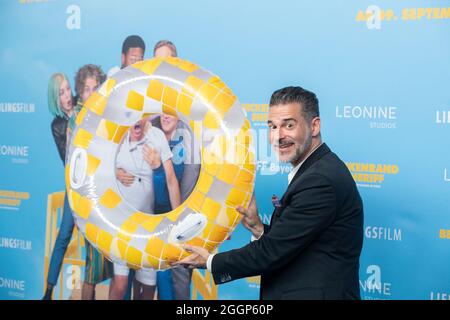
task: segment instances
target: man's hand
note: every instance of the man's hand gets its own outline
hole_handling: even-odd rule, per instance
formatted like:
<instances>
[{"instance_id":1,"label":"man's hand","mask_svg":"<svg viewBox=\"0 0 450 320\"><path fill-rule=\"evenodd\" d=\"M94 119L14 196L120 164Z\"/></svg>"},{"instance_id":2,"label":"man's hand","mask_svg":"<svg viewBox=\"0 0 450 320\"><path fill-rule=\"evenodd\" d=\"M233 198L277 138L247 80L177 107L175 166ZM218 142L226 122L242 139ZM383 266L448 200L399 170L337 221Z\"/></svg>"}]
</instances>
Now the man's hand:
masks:
<instances>
[{"instance_id":1,"label":"man's hand","mask_svg":"<svg viewBox=\"0 0 450 320\"><path fill-rule=\"evenodd\" d=\"M242 224L246 228L252 233L255 238L259 238L264 231L264 227L262 222L259 216L254 194L253 194L247 210L241 206L237 206L236 209L239 213L243 215Z\"/></svg>"},{"instance_id":2,"label":"man's hand","mask_svg":"<svg viewBox=\"0 0 450 320\"><path fill-rule=\"evenodd\" d=\"M143 148L143 153L144 159L149 165L152 169L156 169L160 167L161 165L161 158L159 154L155 149L150 147L146 144L145 144Z\"/></svg>"},{"instance_id":3,"label":"man's hand","mask_svg":"<svg viewBox=\"0 0 450 320\"><path fill-rule=\"evenodd\" d=\"M116 169L116 175L118 180L124 185L128 187L129 186L132 184L135 178L134 176L128 173L128 172L121 168L117 168L119 169Z\"/></svg>"},{"instance_id":4,"label":"man's hand","mask_svg":"<svg viewBox=\"0 0 450 320\"><path fill-rule=\"evenodd\" d=\"M205 248L183 244L182 248L189 252L193 253L189 256L177 262L171 264L171 266L175 266L179 265L190 268L196 268L205 269L207 260L210 254Z\"/></svg>"}]
</instances>

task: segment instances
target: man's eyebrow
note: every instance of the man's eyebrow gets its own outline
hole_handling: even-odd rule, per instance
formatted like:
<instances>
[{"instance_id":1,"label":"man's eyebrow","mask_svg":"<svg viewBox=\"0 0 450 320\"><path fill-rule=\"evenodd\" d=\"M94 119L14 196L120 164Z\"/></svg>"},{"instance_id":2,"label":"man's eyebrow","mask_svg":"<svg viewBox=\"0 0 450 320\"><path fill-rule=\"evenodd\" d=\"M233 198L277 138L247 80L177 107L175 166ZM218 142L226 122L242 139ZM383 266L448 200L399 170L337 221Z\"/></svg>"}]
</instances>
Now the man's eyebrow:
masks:
<instances>
[{"instance_id":1,"label":"man's eyebrow","mask_svg":"<svg viewBox=\"0 0 450 320\"><path fill-rule=\"evenodd\" d=\"M283 119L282 122L293 121L297 122L297 119L293 118L285 118L287 119Z\"/></svg>"},{"instance_id":2,"label":"man's eyebrow","mask_svg":"<svg viewBox=\"0 0 450 320\"><path fill-rule=\"evenodd\" d=\"M285 118L287 119L282 119L281 123L282 121L283 123L288 121L292 121L290 120L297 122L298 122L297 119L293 118ZM268 120L267 124L268 123L269 124L273 124L273 121L272 120Z\"/></svg>"}]
</instances>

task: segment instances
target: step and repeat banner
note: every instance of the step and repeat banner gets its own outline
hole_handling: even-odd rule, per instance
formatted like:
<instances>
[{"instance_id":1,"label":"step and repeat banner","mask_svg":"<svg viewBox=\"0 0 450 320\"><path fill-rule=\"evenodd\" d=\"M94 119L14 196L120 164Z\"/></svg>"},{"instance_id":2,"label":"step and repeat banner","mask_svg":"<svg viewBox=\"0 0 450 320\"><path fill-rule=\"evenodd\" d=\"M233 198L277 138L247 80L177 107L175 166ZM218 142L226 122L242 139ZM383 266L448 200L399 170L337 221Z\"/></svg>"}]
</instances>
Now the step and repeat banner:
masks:
<instances>
[{"instance_id":1,"label":"step and repeat banner","mask_svg":"<svg viewBox=\"0 0 450 320\"><path fill-rule=\"evenodd\" d=\"M122 43L128 35L139 35L146 44L144 59L152 58L154 45L160 40L169 40L176 45L178 56L215 73L232 89L245 109L251 123L257 159L256 198L262 220L268 223L273 210L272 195L283 195L291 165L276 165L267 146L268 132L266 127L269 97L274 90L290 85L298 85L316 93L319 99L323 139L347 165L359 188L365 206L364 243L360 266L360 290L363 299L450 299L450 74L450 1L385 1L381 0L339 1L187 1L35 0L4 0L0 5L0 299L40 299L43 295L52 248L59 226L64 194L64 169L51 132L53 116L49 113L47 94L50 77L57 72L66 74L74 96L76 70L87 64L97 64L105 73L121 64ZM259 299L259 277L243 279L215 287L207 273L195 271L191 288L193 299ZM72 299L84 276L85 240L75 231L64 260L55 295L57 299ZM240 225L218 249L224 251L245 245L250 239L249 233Z\"/></svg>"}]
</instances>

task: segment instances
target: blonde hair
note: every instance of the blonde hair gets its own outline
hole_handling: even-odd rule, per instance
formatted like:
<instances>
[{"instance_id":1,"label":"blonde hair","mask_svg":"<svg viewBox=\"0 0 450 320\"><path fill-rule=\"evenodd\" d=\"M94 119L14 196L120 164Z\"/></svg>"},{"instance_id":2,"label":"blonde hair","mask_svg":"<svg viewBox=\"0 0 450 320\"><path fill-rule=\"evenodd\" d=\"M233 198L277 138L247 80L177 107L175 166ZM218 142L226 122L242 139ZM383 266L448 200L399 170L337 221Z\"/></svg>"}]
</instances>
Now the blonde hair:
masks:
<instances>
[{"instance_id":1,"label":"blonde hair","mask_svg":"<svg viewBox=\"0 0 450 320\"><path fill-rule=\"evenodd\" d=\"M156 50L160 48L165 46L169 48L171 50L172 54L173 57L177 57L177 51L176 47L171 41L167 40L160 40L155 44L153 52L153 55L155 55Z\"/></svg>"}]
</instances>

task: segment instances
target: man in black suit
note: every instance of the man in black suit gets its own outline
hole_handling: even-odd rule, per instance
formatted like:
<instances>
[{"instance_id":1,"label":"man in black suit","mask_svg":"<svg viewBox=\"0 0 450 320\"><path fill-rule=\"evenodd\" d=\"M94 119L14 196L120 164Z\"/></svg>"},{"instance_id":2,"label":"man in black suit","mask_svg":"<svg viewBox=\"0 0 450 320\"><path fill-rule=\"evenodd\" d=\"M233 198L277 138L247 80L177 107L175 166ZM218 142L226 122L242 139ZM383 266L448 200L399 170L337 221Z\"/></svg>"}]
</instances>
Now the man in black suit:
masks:
<instances>
[{"instance_id":1,"label":"man in black suit","mask_svg":"<svg viewBox=\"0 0 450 320\"><path fill-rule=\"evenodd\" d=\"M359 286L359 260L363 239L363 205L355 183L345 164L321 140L318 100L315 94L300 87L287 87L274 92L271 98L268 120L271 143L281 162L291 162L293 169L289 175L289 185L281 200L276 205L270 225L263 225L259 217L254 198L247 209L240 207L235 208L244 215L242 222L245 227L251 231L255 240L242 248L212 255L204 248L185 245L185 249L194 253L178 263L192 267L203 268L207 267L212 273L215 283L219 284L245 277L261 275L261 299L360 299Z\"/></svg>"}]
</instances>

